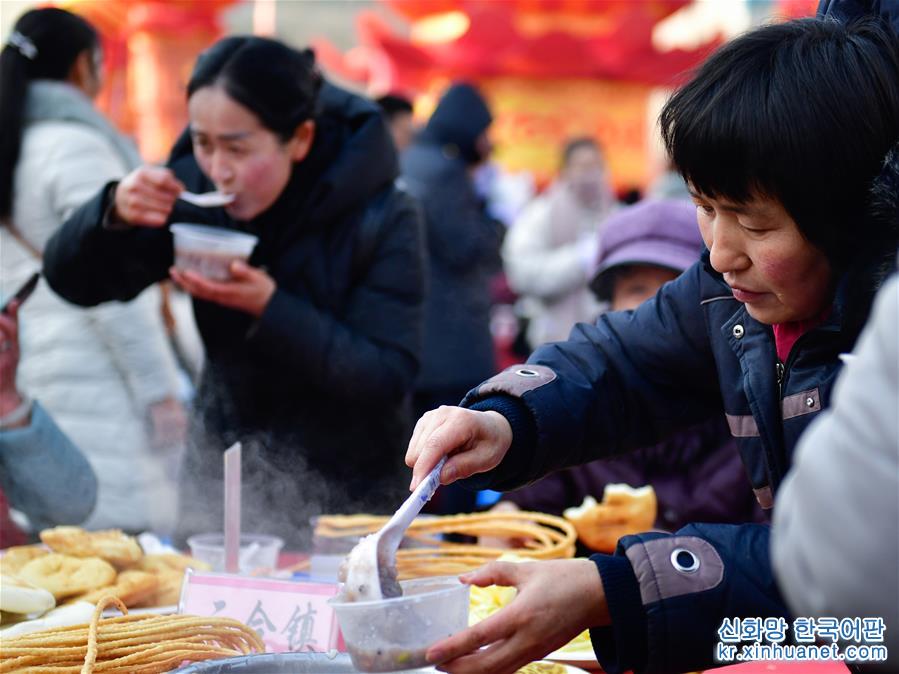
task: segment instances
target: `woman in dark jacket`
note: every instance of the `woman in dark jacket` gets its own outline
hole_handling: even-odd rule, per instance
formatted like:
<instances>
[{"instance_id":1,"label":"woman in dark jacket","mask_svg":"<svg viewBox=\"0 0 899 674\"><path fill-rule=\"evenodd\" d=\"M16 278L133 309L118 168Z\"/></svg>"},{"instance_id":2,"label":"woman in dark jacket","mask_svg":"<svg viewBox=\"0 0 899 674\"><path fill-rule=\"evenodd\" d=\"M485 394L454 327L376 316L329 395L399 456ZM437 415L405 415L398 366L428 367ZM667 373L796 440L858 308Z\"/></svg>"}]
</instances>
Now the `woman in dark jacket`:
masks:
<instances>
[{"instance_id":1,"label":"woman in dark jacket","mask_svg":"<svg viewBox=\"0 0 899 674\"><path fill-rule=\"evenodd\" d=\"M844 26L835 21L806 19L758 28L724 45L662 109L661 129L673 162L689 184L707 249L697 263L634 311L606 313L595 325L578 325L568 341L537 349L527 366L513 367L470 392L462 407L432 411L418 422L407 456L417 483L443 454L451 454L442 472L444 481L481 473L471 483L501 489L523 484L549 471L653 443L699 420L725 417L736 441L758 503L771 508L800 434L829 402L843 353L851 350L869 311L873 294L894 262L899 235L893 222L866 214L871 186L899 132L899 45L890 32L874 20ZM729 635L724 619L755 617L783 625L791 615L777 587L770 564L768 525L691 524L672 534L654 532L621 538L614 555L517 565L495 563L464 578L467 583L517 585L516 601L484 622L434 646L427 655L452 673L507 672L560 646L587 627L604 672L683 672L733 662L734 654L716 647ZM737 632L736 641L756 639Z\"/></svg>"},{"instance_id":2,"label":"woman in dark jacket","mask_svg":"<svg viewBox=\"0 0 899 674\"><path fill-rule=\"evenodd\" d=\"M176 144L167 168L143 167L107 187L72 216L48 244L44 267L50 285L65 298L82 305L132 297L146 286L170 275L193 296L196 317L208 358L199 385L191 444L182 474L180 534L221 529L222 451L234 441L244 441L244 529L280 534L293 546L307 543L309 518L322 512L391 509L407 430L407 400L418 367L422 326L423 254L420 222L412 201L392 186L398 170L395 150L378 109L373 104L321 81L310 52L299 53L274 40L234 36L221 41L199 57L188 86L189 133ZM197 222L250 232L260 239L247 264L233 263L230 282L217 282L173 267L172 222ZM225 208L200 209L176 199L183 189L201 193L215 188L235 196Z\"/></svg>"}]
</instances>

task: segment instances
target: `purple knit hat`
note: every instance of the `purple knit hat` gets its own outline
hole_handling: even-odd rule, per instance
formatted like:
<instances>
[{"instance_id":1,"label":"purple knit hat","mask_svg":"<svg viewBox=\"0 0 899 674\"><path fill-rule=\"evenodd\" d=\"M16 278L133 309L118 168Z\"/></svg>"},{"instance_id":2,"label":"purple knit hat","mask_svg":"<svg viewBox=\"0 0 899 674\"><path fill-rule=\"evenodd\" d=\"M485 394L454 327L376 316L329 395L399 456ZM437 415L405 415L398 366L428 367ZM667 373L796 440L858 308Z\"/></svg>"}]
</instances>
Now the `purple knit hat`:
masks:
<instances>
[{"instance_id":1,"label":"purple knit hat","mask_svg":"<svg viewBox=\"0 0 899 674\"><path fill-rule=\"evenodd\" d=\"M598 267L590 287L601 300L610 300L612 291L613 269L628 265L644 265L660 267L681 273L699 259L704 244L698 228L695 205L687 201L674 199L646 199L636 204L622 209L612 214L601 226Z\"/></svg>"}]
</instances>

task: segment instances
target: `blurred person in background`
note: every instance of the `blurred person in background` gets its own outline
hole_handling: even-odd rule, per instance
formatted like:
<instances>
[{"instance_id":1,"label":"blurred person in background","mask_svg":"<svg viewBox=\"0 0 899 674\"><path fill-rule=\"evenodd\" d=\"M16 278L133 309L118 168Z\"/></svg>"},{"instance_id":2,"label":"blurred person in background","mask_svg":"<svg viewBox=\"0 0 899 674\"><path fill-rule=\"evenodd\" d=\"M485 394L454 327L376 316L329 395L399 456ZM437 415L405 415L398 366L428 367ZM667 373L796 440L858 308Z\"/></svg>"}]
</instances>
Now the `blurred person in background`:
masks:
<instances>
[{"instance_id":1,"label":"blurred person in background","mask_svg":"<svg viewBox=\"0 0 899 674\"><path fill-rule=\"evenodd\" d=\"M501 269L499 251L503 226L487 215L482 201L474 189L472 174L489 156L492 148L487 134L493 118L479 90L469 84L459 83L451 86L443 95L424 129L401 157L402 179L406 188L419 202L424 213L429 266L422 368L415 386L414 409L417 417L442 405L456 405L474 384L495 372L495 354L490 328L490 279ZM433 507L443 513L472 511L474 506L474 495L455 487L436 496Z\"/></svg>"},{"instance_id":2,"label":"blurred person in background","mask_svg":"<svg viewBox=\"0 0 899 674\"><path fill-rule=\"evenodd\" d=\"M385 116L398 152L402 152L411 144L416 131L413 118L413 104L407 99L399 95L389 94L376 99L376 102Z\"/></svg>"},{"instance_id":3,"label":"blurred person in background","mask_svg":"<svg viewBox=\"0 0 899 674\"><path fill-rule=\"evenodd\" d=\"M565 339L574 324L581 321L593 321L601 308L587 286L595 269L599 236L603 222L616 207L616 200L608 182L607 170L599 145L591 138L576 138L567 142L563 150L560 176L544 194L536 198L517 218L506 236L502 251L505 272L511 289L520 295L523 313L529 321L527 336L531 346Z\"/></svg>"},{"instance_id":4,"label":"blurred person in background","mask_svg":"<svg viewBox=\"0 0 899 674\"><path fill-rule=\"evenodd\" d=\"M661 174L657 176L648 189L648 195L653 198L662 199L680 199L691 203L691 196L685 180L671 163L670 159L666 162L665 169Z\"/></svg>"},{"instance_id":5,"label":"blurred person in background","mask_svg":"<svg viewBox=\"0 0 899 674\"><path fill-rule=\"evenodd\" d=\"M17 387L17 370L19 359L17 304L13 302L6 312L0 313L0 548L23 544L42 529L63 524L79 524L87 518L94 507L97 496L97 480L89 462L37 401L32 399ZM10 507L20 512L28 519L28 533L19 528L10 516Z\"/></svg>"},{"instance_id":6,"label":"blurred person in background","mask_svg":"<svg viewBox=\"0 0 899 674\"><path fill-rule=\"evenodd\" d=\"M109 304L86 310L67 304L41 283L22 311L22 361L18 372L23 386L35 396L89 459L100 480L97 506L85 525L90 528L119 527L133 532L150 529L165 533L174 526L176 485L166 474L168 464L179 459L186 429L186 413L177 398L177 368L160 314L158 289L152 288L127 304ZM57 8L29 10L19 18L0 56L0 203L0 249L2 253L2 284L5 289L18 286L38 267L48 238L71 213L107 183L121 178L141 162L136 150L91 104L100 87L101 54L97 31L81 17ZM84 274L97 274L101 264Z\"/></svg>"},{"instance_id":7,"label":"blurred person in background","mask_svg":"<svg viewBox=\"0 0 899 674\"><path fill-rule=\"evenodd\" d=\"M612 483L625 483L633 487L653 485L658 503L657 528L674 531L691 522L734 522L761 521L763 516L749 487L736 446L724 418L710 420L676 433L657 445L617 457L595 461L553 473L528 486L505 493L494 510L528 510L561 515L564 509L581 505L586 495L601 500L605 486ZM611 311L632 311L699 260L703 247L694 204L676 200L647 200L617 211L606 220L599 235L598 272L589 285L599 300L608 305Z\"/></svg>"},{"instance_id":8,"label":"blurred person in background","mask_svg":"<svg viewBox=\"0 0 899 674\"><path fill-rule=\"evenodd\" d=\"M272 39L238 36L222 39L198 57L187 88L189 129L174 146L167 167L144 166L102 189L64 224L48 246L44 270L52 286L72 302L88 305L109 299L128 300L150 284L169 276L190 293L207 355L196 396L196 412L181 481L179 536L222 529L223 451L236 440L243 443L243 523L246 530L281 535L290 547L309 549L311 517L326 512L385 512L396 508L402 487L402 446L410 431L408 404L421 349L424 256L421 225L413 200L393 186L399 169L394 146L380 111L372 102L323 82L310 51L298 51ZM174 268L172 222L194 222L253 233L259 240L247 263L233 261L228 281L214 281L195 272ZM234 196L229 206L203 209L177 199L184 188L199 194L216 189Z\"/></svg>"}]
</instances>

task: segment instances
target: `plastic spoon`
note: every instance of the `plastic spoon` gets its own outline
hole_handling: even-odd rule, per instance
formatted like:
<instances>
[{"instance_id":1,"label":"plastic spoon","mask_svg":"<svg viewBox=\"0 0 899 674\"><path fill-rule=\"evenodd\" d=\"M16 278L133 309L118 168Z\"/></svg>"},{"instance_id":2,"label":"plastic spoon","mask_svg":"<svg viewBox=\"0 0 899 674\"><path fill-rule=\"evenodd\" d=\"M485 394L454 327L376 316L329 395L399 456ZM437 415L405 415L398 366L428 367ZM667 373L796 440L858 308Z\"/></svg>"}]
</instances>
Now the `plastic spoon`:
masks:
<instances>
[{"instance_id":1,"label":"plastic spoon","mask_svg":"<svg viewBox=\"0 0 899 674\"><path fill-rule=\"evenodd\" d=\"M200 207L217 207L224 206L234 201L236 195L232 194L228 194L218 191L214 191L198 194L187 191L182 191L179 195L179 199Z\"/></svg>"},{"instance_id":2,"label":"plastic spoon","mask_svg":"<svg viewBox=\"0 0 899 674\"><path fill-rule=\"evenodd\" d=\"M360 601L366 601L401 596L402 590L397 580L396 563L396 552L406 530L440 485L439 474L446 460L444 456L384 526L379 531L364 538L349 554L346 565L346 583L347 593Z\"/></svg>"}]
</instances>

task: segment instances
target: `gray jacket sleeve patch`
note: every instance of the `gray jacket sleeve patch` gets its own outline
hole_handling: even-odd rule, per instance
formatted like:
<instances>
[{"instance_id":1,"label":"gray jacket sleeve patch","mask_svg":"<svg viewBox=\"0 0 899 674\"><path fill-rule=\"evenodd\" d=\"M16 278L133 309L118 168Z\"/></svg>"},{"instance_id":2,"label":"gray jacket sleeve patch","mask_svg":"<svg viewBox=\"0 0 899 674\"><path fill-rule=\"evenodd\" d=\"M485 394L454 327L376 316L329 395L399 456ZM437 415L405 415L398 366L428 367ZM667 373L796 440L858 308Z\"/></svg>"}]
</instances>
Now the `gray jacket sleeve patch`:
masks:
<instances>
[{"instance_id":1,"label":"gray jacket sleeve patch","mask_svg":"<svg viewBox=\"0 0 899 674\"><path fill-rule=\"evenodd\" d=\"M639 584L643 606L671 598L701 592L716 587L723 579L724 565L720 555L710 543L700 538L689 536L676 536L650 540L627 548L626 555L630 561Z\"/></svg>"},{"instance_id":2,"label":"gray jacket sleeve patch","mask_svg":"<svg viewBox=\"0 0 899 674\"><path fill-rule=\"evenodd\" d=\"M758 437L760 435L756 421L752 415L734 415L726 414L726 419L732 436L736 438L751 437Z\"/></svg>"},{"instance_id":3,"label":"gray jacket sleeve patch","mask_svg":"<svg viewBox=\"0 0 899 674\"><path fill-rule=\"evenodd\" d=\"M478 387L478 397L486 397L492 394L504 394L519 398L525 393L541 387L555 380L557 376L553 370L546 366L526 364L512 366L489 379Z\"/></svg>"},{"instance_id":4,"label":"gray jacket sleeve patch","mask_svg":"<svg viewBox=\"0 0 899 674\"><path fill-rule=\"evenodd\" d=\"M785 420L804 415L820 411L821 407L820 397L818 387L810 390L784 397L782 401L782 418Z\"/></svg>"}]
</instances>

